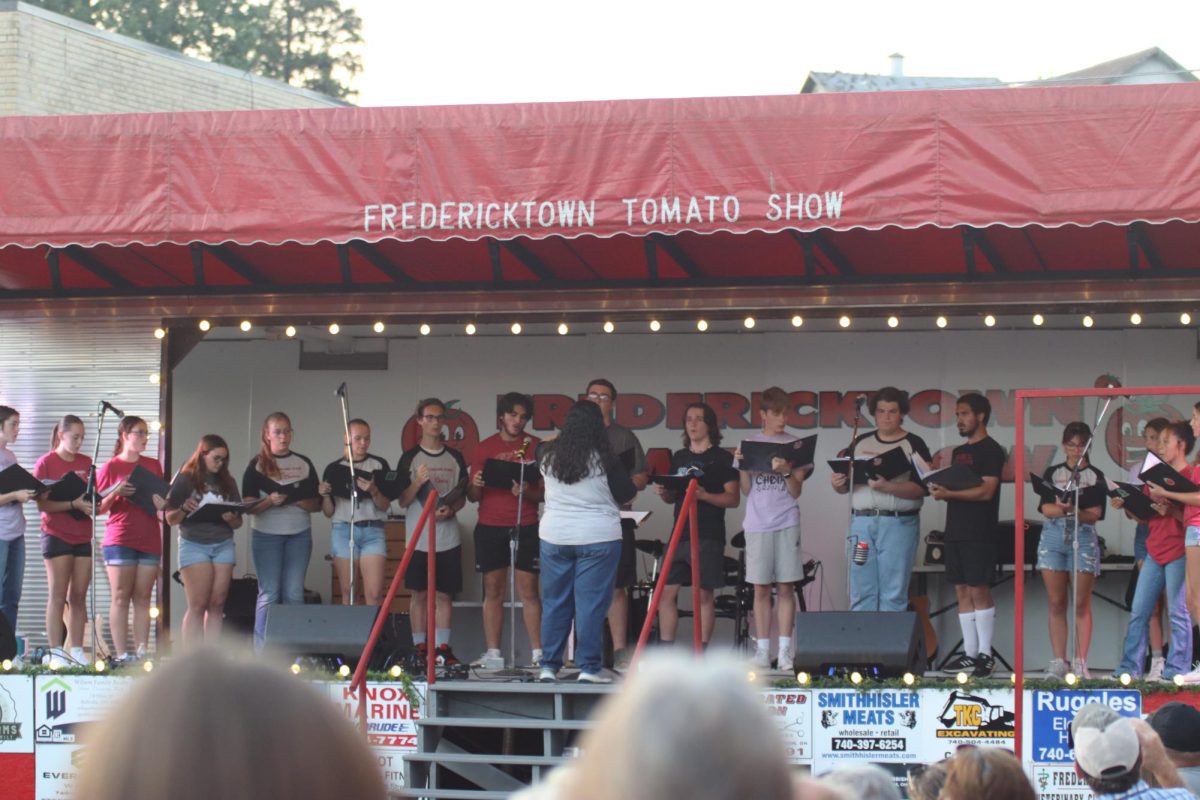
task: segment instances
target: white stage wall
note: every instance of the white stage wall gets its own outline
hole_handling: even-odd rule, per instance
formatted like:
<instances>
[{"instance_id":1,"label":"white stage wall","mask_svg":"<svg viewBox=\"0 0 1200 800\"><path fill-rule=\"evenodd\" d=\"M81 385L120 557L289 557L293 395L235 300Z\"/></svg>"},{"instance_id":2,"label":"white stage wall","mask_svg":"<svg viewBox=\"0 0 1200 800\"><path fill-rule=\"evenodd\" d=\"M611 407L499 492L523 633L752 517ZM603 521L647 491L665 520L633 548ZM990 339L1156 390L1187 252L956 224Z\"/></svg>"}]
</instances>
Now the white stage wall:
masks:
<instances>
[{"instance_id":1,"label":"white stage wall","mask_svg":"<svg viewBox=\"0 0 1200 800\"><path fill-rule=\"evenodd\" d=\"M452 438L469 444L494 432L495 396L516 389L536 396L532 433L546 434L555 411L583 392L590 378L607 376L619 389L618 414L631 417L645 448L680 448L680 418L693 393L711 401L751 405L751 394L773 384L800 393L791 433L818 433L818 467L799 500L803 518L803 551L824 564L823 581L808 588L810 610L846 608L844 541L847 500L831 491L825 459L848 444L854 395L892 383L914 394L914 407L905 427L924 437L933 452L962 443L953 421L953 405L941 409L937 401L972 389L987 392L995 405L991 433L1004 447L1013 446L1012 390L1021 387L1090 387L1107 374L1128 386L1197 383L1197 339L1193 330L1088 331L1084 330L950 330L923 332L822 332L535 336L438 336L388 339L388 371L300 371L298 341L209 340L199 344L175 371L174 415L169 428L178 467L203 433L218 432L229 440L238 476L256 448L264 415L279 408L291 415L296 433L293 448L311 457L319 469L339 455L341 418L334 390L343 379L348 382L352 413L373 424L373 451L394 465L402 451L402 430L418 398L435 394L469 415L449 422ZM1063 457L1059 443L1063 424L1075 419L1094 420L1096 399L1033 402L1028 420L1029 469L1039 470ZM1129 437L1128 461L1140 456L1139 422L1165 411L1186 419L1195 398L1132 399L1095 450L1095 464L1108 475L1120 472L1117 427ZM1097 603L1092 664L1115 665L1127 615L1106 604ZM317 513L308 585L329 598L328 523ZM1031 668L1047 657L1039 580L1031 579L1028 646ZM1099 527L1111 551L1132 553L1133 528L1121 514L1110 513ZM668 507L648 490L635 506L656 511L639 535L665 539L671 522ZM465 536L466 600L479 600L479 582L472 578L470 533L476 518L471 505L459 515ZM722 445L732 447L757 426L757 415L742 420L733 414ZM944 507L928 500L922 515L922 534L942 527ZM238 534L238 576L252 571L248 527ZM939 620L943 649L958 639L953 610ZM1124 596L1125 574L1103 579L1100 589L1116 599ZM952 592L937 577L930 580L934 608L952 600ZM1001 519L1012 518L1012 485L1004 484ZM1002 624L997 648L1011 654L1011 625ZM1011 584L998 592L1002 616L1011 609ZM739 530L743 509L728 511L730 534ZM175 586L173 625L186 607ZM1036 516L1036 503L1028 492L1026 514ZM670 409L670 418L658 422L659 404Z\"/></svg>"}]
</instances>

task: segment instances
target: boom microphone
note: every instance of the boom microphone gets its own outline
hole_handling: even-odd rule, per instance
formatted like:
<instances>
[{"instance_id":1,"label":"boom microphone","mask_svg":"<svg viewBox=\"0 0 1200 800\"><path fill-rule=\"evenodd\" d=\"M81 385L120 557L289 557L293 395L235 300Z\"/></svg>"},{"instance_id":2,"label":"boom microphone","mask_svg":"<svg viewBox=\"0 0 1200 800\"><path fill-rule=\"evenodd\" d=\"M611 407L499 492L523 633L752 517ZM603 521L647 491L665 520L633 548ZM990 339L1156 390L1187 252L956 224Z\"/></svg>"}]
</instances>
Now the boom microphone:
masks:
<instances>
[{"instance_id":1,"label":"boom microphone","mask_svg":"<svg viewBox=\"0 0 1200 800\"><path fill-rule=\"evenodd\" d=\"M101 407L114 415L119 419L123 419L125 415L121 410L117 408L107 401L103 400L101 402Z\"/></svg>"}]
</instances>

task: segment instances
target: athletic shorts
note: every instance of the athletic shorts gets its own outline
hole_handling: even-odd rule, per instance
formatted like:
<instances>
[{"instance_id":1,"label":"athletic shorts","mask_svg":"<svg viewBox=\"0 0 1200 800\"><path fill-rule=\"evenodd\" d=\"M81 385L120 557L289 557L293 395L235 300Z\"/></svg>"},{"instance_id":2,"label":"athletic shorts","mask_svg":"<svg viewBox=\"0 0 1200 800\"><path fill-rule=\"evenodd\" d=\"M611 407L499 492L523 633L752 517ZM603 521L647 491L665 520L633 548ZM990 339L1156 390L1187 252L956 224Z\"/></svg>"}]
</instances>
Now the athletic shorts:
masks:
<instances>
[{"instance_id":1,"label":"athletic shorts","mask_svg":"<svg viewBox=\"0 0 1200 800\"><path fill-rule=\"evenodd\" d=\"M461 591L463 582L461 559L462 550L461 545L448 550L436 552L435 564L436 592L453 595ZM416 550L413 554L405 575L405 585L410 590L427 591L427 552Z\"/></svg>"},{"instance_id":2,"label":"athletic shorts","mask_svg":"<svg viewBox=\"0 0 1200 800\"><path fill-rule=\"evenodd\" d=\"M951 585L967 585L971 586L990 585L995 577L998 557L997 544L994 537L965 540L945 541L945 578Z\"/></svg>"},{"instance_id":3,"label":"athletic shorts","mask_svg":"<svg viewBox=\"0 0 1200 800\"><path fill-rule=\"evenodd\" d=\"M725 541L718 539L706 539L702 537L699 541L700 563L700 584L703 589L715 590L724 587L724 563ZM685 539L679 543L667 580L668 585L691 586L692 582L690 541Z\"/></svg>"},{"instance_id":4,"label":"athletic shorts","mask_svg":"<svg viewBox=\"0 0 1200 800\"><path fill-rule=\"evenodd\" d=\"M494 526L478 523L474 531L475 559L475 572L484 573L509 568L511 557L511 539L513 527ZM521 526L517 542L516 563L516 570L535 574L539 573L540 545L538 533L538 525Z\"/></svg>"},{"instance_id":5,"label":"athletic shorts","mask_svg":"<svg viewBox=\"0 0 1200 800\"><path fill-rule=\"evenodd\" d=\"M622 533L621 546L615 582L615 588L627 588L636 583L637 577L636 537L635 533L637 526L633 520L621 519Z\"/></svg>"},{"instance_id":6,"label":"athletic shorts","mask_svg":"<svg viewBox=\"0 0 1200 800\"><path fill-rule=\"evenodd\" d=\"M803 578L803 562L800 546L800 526L796 525L782 530L745 533L746 582L757 585L767 585L775 583L793 583Z\"/></svg>"},{"instance_id":7,"label":"athletic shorts","mask_svg":"<svg viewBox=\"0 0 1200 800\"><path fill-rule=\"evenodd\" d=\"M63 556L68 556L90 558L92 554L92 542L87 542L75 544L69 543L56 536L42 532L41 537L41 546L43 558L47 560Z\"/></svg>"}]
</instances>

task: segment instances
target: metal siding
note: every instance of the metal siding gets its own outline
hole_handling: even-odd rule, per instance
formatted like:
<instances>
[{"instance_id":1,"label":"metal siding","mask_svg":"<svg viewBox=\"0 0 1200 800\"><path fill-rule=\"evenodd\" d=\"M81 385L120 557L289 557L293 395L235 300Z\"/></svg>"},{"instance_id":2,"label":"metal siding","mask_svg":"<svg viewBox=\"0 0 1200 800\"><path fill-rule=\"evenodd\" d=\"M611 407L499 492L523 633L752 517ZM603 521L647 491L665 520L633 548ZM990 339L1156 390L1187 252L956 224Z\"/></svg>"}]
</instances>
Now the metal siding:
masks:
<instances>
[{"instance_id":1,"label":"metal siding","mask_svg":"<svg viewBox=\"0 0 1200 800\"><path fill-rule=\"evenodd\" d=\"M159 417L161 385L151 384L149 375L160 372L161 342L152 335L158 319L125 317L108 319L37 319L0 322L0 404L11 406L21 414L20 438L10 447L27 470L48 450L53 426L64 414L73 413L84 419L87 434L82 451L90 456L95 446L96 412L100 400L107 400L126 413L144 417L152 426L147 455L162 454L162 439L153 430L153 423ZM26 562L23 593L19 609L17 629L27 636L30 647L46 645L45 622L48 586L40 548L40 516L33 502L26 504ZM96 561L96 605L107 621L110 592L102 562ZM110 414L106 419L99 454L99 465L110 459L116 439L116 418ZM97 536L103 538L103 516L97 523Z\"/></svg>"}]
</instances>

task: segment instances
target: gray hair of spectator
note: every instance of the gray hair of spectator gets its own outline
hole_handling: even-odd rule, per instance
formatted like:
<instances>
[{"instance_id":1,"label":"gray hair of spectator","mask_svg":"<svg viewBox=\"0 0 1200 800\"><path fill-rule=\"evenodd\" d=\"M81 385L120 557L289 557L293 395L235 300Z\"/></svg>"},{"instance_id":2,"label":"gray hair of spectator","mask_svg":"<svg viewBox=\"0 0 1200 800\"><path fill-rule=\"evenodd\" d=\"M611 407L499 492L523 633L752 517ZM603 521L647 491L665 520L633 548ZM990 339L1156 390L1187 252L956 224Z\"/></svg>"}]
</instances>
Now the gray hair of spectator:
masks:
<instances>
[{"instance_id":1,"label":"gray hair of spectator","mask_svg":"<svg viewBox=\"0 0 1200 800\"><path fill-rule=\"evenodd\" d=\"M746 669L728 658L709 655L703 662L684 655L650 654L622 691L613 695L602 707L595 725L581 740L582 751L565 794L575 800L661 800L666 797L693 800L790 800L792 791L791 773L778 727L767 713L761 695L747 677Z\"/></svg>"},{"instance_id":2,"label":"gray hair of spectator","mask_svg":"<svg viewBox=\"0 0 1200 800\"><path fill-rule=\"evenodd\" d=\"M881 767L872 764L838 767L818 779L820 783L836 788L843 788L850 795L861 800L901 800L901 794L892 775Z\"/></svg>"},{"instance_id":3,"label":"gray hair of spectator","mask_svg":"<svg viewBox=\"0 0 1200 800\"><path fill-rule=\"evenodd\" d=\"M947 771L947 761L943 760L917 768L910 769L908 773L908 797L912 800L937 800L945 783Z\"/></svg>"},{"instance_id":4,"label":"gray hair of spectator","mask_svg":"<svg viewBox=\"0 0 1200 800\"><path fill-rule=\"evenodd\" d=\"M386 800L387 792L380 769L364 738L332 701L303 680L265 663L229 657L213 649L200 649L169 661L141 680L84 736L88 748L75 789L75 798L90 800L313 800L341 797L363 800Z\"/></svg>"}]
</instances>

